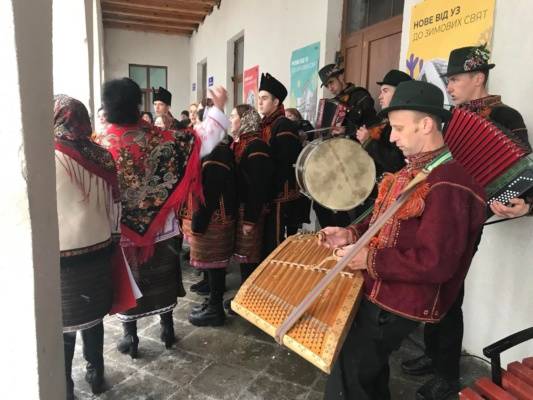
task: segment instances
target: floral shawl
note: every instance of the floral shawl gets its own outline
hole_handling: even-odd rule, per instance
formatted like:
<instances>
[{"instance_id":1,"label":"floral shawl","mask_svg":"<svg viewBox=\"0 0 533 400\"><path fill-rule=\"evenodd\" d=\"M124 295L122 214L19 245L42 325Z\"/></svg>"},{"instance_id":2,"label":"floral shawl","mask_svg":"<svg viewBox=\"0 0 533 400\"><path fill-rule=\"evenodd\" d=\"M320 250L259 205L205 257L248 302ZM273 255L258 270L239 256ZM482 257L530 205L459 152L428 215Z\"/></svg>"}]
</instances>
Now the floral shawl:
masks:
<instances>
[{"instance_id":1,"label":"floral shawl","mask_svg":"<svg viewBox=\"0 0 533 400\"><path fill-rule=\"evenodd\" d=\"M122 205L121 222L121 233L141 250L140 255L141 261L148 259L152 255L155 237L163 227L169 214L178 210L191 191L196 196L201 197L200 160L199 156L201 141L191 129L176 131L163 130L140 120L137 124L127 125L109 124L102 144L111 152L116 164Z\"/></svg>"}]
</instances>

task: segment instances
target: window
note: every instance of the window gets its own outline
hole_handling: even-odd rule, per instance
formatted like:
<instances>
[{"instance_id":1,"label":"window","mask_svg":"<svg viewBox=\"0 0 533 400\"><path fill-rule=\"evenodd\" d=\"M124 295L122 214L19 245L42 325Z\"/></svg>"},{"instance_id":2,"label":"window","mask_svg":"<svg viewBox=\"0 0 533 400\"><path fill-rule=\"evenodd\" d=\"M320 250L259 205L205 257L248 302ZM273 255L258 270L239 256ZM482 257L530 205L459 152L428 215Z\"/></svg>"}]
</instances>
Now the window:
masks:
<instances>
[{"instance_id":1,"label":"window","mask_svg":"<svg viewBox=\"0 0 533 400\"><path fill-rule=\"evenodd\" d=\"M346 11L345 32L349 33L357 31L369 26L403 13L404 0L347 0Z\"/></svg>"},{"instance_id":2,"label":"window","mask_svg":"<svg viewBox=\"0 0 533 400\"><path fill-rule=\"evenodd\" d=\"M208 84L207 69L207 58L197 63L197 102L199 103L207 97L207 88Z\"/></svg>"},{"instance_id":3,"label":"window","mask_svg":"<svg viewBox=\"0 0 533 400\"><path fill-rule=\"evenodd\" d=\"M167 67L161 66L154 66L131 64L129 66L129 77L139 85L143 93L141 110L154 112L153 108L152 93L152 87L157 88L162 87L167 89Z\"/></svg>"},{"instance_id":4,"label":"window","mask_svg":"<svg viewBox=\"0 0 533 400\"><path fill-rule=\"evenodd\" d=\"M232 82L233 80L233 92L234 106L243 103L243 75L244 53L244 37L241 37L234 42L234 64Z\"/></svg>"}]
</instances>

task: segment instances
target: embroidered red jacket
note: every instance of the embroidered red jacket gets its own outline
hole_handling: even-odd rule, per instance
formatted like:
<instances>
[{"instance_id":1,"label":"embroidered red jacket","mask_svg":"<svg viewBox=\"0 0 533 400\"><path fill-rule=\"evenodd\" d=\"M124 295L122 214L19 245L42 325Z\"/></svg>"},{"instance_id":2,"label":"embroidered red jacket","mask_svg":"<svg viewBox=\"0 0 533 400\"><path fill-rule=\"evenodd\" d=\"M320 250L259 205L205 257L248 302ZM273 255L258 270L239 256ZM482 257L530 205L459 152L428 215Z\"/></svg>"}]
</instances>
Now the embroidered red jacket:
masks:
<instances>
[{"instance_id":1,"label":"embroidered red jacket","mask_svg":"<svg viewBox=\"0 0 533 400\"><path fill-rule=\"evenodd\" d=\"M486 215L485 195L483 190L456 161L452 161L434 169L408 210L401 208L399 217L392 218L371 243L367 260L368 270L364 272L365 282L365 294L368 300L389 311L410 319L436 323L444 316L456 298L467 274ZM376 202L374 213L381 213L378 202L385 197L394 197L410 179L403 179L414 175L426 164L414 160L396 174L389 176L389 188L384 188L384 181L380 186L380 197ZM350 228L358 235L362 234L374 220L376 216Z\"/></svg>"}]
</instances>

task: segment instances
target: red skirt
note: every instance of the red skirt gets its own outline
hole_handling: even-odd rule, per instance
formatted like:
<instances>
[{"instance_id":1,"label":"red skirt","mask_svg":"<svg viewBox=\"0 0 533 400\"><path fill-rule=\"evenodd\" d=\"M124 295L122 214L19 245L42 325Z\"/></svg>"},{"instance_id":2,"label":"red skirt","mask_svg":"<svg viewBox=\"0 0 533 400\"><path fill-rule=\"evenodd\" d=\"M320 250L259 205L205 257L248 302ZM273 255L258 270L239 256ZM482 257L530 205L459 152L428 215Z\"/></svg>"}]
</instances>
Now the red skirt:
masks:
<instances>
[{"instance_id":1,"label":"red skirt","mask_svg":"<svg viewBox=\"0 0 533 400\"><path fill-rule=\"evenodd\" d=\"M262 211L258 220L254 225L252 232L245 236L242 231L244 211L244 207L241 205L237 222L234 258L237 261L241 263L258 263L262 261L263 240L264 232L265 218L267 213L266 209Z\"/></svg>"},{"instance_id":2,"label":"red skirt","mask_svg":"<svg viewBox=\"0 0 533 400\"><path fill-rule=\"evenodd\" d=\"M191 225L192 221L183 217L182 224L182 228L186 239L190 245L190 265L196 268L203 269L207 269L226 268L228 265L234 250L235 236L235 221L228 221L224 223L210 223L205 233L201 234L196 234L192 232Z\"/></svg>"}]
</instances>

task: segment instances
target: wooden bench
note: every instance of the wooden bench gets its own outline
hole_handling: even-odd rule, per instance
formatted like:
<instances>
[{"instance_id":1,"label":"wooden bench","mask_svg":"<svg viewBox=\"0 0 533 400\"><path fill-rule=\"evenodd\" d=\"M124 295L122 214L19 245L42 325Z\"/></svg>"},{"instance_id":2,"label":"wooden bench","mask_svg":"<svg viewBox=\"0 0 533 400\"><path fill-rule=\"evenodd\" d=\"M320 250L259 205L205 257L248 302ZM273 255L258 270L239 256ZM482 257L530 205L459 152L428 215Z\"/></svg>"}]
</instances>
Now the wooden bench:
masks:
<instances>
[{"instance_id":1,"label":"wooden bench","mask_svg":"<svg viewBox=\"0 0 533 400\"><path fill-rule=\"evenodd\" d=\"M476 380L472 387L463 389L459 394L459 399L470 400L533 400L533 357L529 357L522 360L522 362L513 362L507 365L507 371L501 368L500 354L504 351L508 349L533 338L533 327L531 327L507 337L483 349L483 354L491 360L491 365L492 379L485 377Z\"/></svg>"}]
</instances>

